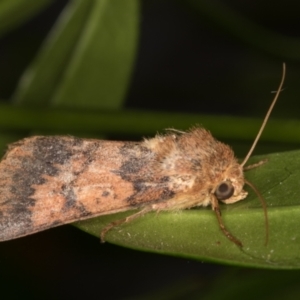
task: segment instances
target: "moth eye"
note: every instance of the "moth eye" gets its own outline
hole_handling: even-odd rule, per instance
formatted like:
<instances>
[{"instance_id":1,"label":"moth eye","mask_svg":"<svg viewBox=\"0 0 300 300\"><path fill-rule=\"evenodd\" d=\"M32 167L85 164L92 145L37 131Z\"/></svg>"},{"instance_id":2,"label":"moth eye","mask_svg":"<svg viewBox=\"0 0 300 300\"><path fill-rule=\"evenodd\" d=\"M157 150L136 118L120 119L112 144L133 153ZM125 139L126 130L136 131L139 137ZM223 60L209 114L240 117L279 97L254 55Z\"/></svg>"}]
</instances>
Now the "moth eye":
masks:
<instances>
[{"instance_id":1,"label":"moth eye","mask_svg":"<svg viewBox=\"0 0 300 300\"><path fill-rule=\"evenodd\" d=\"M215 192L215 196L216 196L218 200L225 200L229 198L233 195L234 191L234 188L230 181L224 181L218 186Z\"/></svg>"}]
</instances>

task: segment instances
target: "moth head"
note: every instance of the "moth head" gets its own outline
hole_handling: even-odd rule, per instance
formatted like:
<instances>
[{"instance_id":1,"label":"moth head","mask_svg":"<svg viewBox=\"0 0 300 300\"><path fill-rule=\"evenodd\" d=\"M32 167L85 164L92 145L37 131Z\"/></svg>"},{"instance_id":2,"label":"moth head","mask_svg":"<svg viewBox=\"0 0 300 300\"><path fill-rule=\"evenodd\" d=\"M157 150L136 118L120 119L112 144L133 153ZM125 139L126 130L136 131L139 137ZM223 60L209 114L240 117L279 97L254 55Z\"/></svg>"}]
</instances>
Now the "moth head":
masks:
<instances>
[{"instance_id":1,"label":"moth head","mask_svg":"<svg viewBox=\"0 0 300 300\"><path fill-rule=\"evenodd\" d=\"M260 129L248 153L240 165L234 163L229 166L221 178L219 177L214 187L211 191L212 193L211 202L213 209L215 212L221 229L226 236L233 242L242 248L242 243L232 235L230 233L225 227L222 220L221 215L220 209L218 203L220 201L226 203L233 203L243 199L248 195L243 189L244 184L249 185L257 195L261 202L264 210L266 231L266 239L265 243L267 246L268 240L268 234L269 230L267 210L266 204L261 194L251 182L245 179L243 174L243 170L248 170L261 164L262 163L258 163L252 166L245 167L245 165L252 153L261 135L269 117L272 110L277 100L282 89L286 71L285 64L283 64L283 72L281 82L269 109L267 113Z\"/></svg>"},{"instance_id":2,"label":"moth head","mask_svg":"<svg viewBox=\"0 0 300 300\"><path fill-rule=\"evenodd\" d=\"M237 202L247 197L248 193L243 189L245 182L244 173L242 168L237 161L233 161L228 167L225 171L221 172L215 179L211 186L210 191L211 195L209 198L211 199L211 196L217 200L222 203L229 204Z\"/></svg>"},{"instance_id":3,"label":"moth head","mask_svg":"<svg viewBox=\"0 0 300 300\"><path fill-rule=\"evenodd\" d=\"M247 192L242 189L242 185L239 184L231 181L232 180L225 180L220 183L217 186L214 192L215 197L220 201L227 204L234 203L245 198L247 196Z\"/></svg>"}]
</instances>

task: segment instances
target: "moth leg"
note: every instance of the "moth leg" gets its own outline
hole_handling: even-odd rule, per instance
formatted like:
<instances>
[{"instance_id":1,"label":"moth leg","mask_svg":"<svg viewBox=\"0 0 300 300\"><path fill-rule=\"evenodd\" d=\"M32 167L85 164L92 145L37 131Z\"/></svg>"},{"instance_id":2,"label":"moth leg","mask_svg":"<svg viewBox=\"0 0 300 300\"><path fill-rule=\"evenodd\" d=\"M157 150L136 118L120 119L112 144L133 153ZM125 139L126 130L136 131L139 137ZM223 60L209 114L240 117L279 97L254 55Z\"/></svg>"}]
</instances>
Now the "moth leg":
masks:
<instances>
[{"instance_id":1,"label":"moth leg","mask_svg":"<svg viewBox=\"0 0 300 300\"><path fill-rule=\"evenodd\" d=\"M267 159L263 159L265 160L262 160L254 164L244 167L243 170L246 171L256 168L264 164L269 160Z\"/></svg>"},{"instance_id":2,"label":"moth leg","mask_svg":"<svg viewBox=\"0 0 300 300\"><path fill-rule=\"evenodd\" d=\"M224 234L230 241L234 242L237 246L242 247L243 247L241 241L234 237L226 228L221 217L221 212L220 210L218 201L216 197L212 196L212 208L216 214L220 229L221 229Z\"/></svg>"},{"instance_id":3,"label":"moth leg","mask_svg":"<svg viewBox=\"0 0 300 300\"><path fill-rule=\"evenodd\" d=\"M125 218L112 222L102 229L100 236L100 239L103 244L105 241L105 236L109 230L110 231L113 228L124 223L130 222L138 218L151 211L152 209L150 206L148 207L146 207L140 211Z\"/></svg>"}]
</instances>

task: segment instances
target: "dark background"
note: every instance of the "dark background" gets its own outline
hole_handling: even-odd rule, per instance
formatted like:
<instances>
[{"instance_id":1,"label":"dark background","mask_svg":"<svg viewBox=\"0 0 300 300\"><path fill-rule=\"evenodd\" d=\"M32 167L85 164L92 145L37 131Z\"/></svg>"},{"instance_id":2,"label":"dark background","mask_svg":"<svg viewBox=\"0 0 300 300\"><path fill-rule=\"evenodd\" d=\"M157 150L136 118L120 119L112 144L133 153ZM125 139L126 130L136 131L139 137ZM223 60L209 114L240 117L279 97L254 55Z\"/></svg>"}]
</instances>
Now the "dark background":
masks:
<instances>
[{"instance_id":1,"label":"dark background","mask_svg":"<svg viewBox=\"0 0 300 300\"><path fill-rule=\"evenodd\" d=\"M296 60L273 54L258 48L244 40L239 39L208 16L196 10L194 6L178 1L159 1L143 0L142 5L140 43L135 67L128 93L125 107L153 110L241 115L263 117L272 98L270 91L276 90L281 76L282 62L286 61L288 70L286 84L287 89L276 107L273 117L298 118L299 106L298 96L300 68ZM178 291L169 299L178 299L202 295L214 288L214 282L227 272L233 272L236 268L135 251L108 244L100 244L98 239L86 234L71 226L64 226L13 241L0 243L0 292L5 298L56 299L131 299L136 296L144 296L164 290ZM4 101L8 101L16 86L20 76L35 55L44 38L67 1L53 1L52 5L32 19L3 37L0 41L0 98ZM299 37L299 2L279 1L271 4L267 1L252 1L224 0L220 2L233 9L243 17L247 17L257 24L282 35ZM242 272L253 272L246 269Z\"/></svg>"}]
</instances>

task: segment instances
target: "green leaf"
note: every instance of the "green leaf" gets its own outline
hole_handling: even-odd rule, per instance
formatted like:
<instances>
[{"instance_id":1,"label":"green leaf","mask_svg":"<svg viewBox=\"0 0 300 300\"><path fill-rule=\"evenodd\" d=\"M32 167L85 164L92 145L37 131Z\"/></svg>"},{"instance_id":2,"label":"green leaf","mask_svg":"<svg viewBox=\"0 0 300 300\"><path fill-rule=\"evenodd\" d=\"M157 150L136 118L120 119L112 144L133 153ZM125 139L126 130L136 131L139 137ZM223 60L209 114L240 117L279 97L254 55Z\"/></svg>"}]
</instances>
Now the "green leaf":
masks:
<instances>
[{"instance_id":1,"label":"green leaf","mask_svg":"<svg viewBox=\"0 0 300 300\"><path fill-rule=\"evenodd\" d=\"M44 44L40 52L31 66L25 73L15 94L14 99L19 104L41 105L49 104L62 107L107 108L113 109L119 108L123 101L129 82L137 45L138 27L138 19L139 13L137 0L123 1L111 1L105 0L99 1L81 0L70 2L61 15L59 20Z\"/></svg>"},{"instance_id":2,"label":"green leaf","mask_svg":"<svg viewBox=\"0 0 300 300\"><path fill-rule=\"evenodd\" d=\"M54 96L53 103L62 106L82 107L114 109L119 108L123 103L129 82L134 59L136 52L138 28L138 1L134 0L120 1L103 0L101 1L95 1L88 22L67 70Z\"/></svg>"},{"instance_id":3,"label":"green leaf","mask_svg":"<svg viewBox=\"0 0 300 300\"><path fill-rule=\"evenodd\" d=\"M261 166L246 173L246 178L254 184L262 194L267 203L270 229L270 236L269 243L265 247L265 229L263 212L259 201L254 193L250 191L246 199L235 204L227 205L221 205L223 220L230 232L242 241L244 247L240 248L226 238L220 230L214 213L209 209L203 208L173 212L150 213L130 223L116 227L107 233L106 238L108 242L136 249L197 259L236 265L266 268L285 269L300 268L299 250L300 246L300 221L299 217L300 209L298 194L300 178L300 172L298 166L300 162L300 151L295 151L259 157L253 157L250 162L256 162L266 158L268 162ZM78 227L87 232L99 237L102 228L110 222L123 218L134 212L105 216L77 223Z\"/></svg>"},{"instance_id":4,"label":"green leaf","mask_svg":"<svg viewBox=\"0 0 300 300\"><path fill-rule=\"evenodd\" d=\"M40 1L32 0L1 0L0 5L0 21L1 19L0 28L0 36L4 34L15 27L28 19L33 15L51 3L53 1L47 0L38 0Z\"/></svg>"},{"instance_id":5,"label":"green leaf","mask_svg":"<svg viewBox=\"0 0 300 300\"><path fill-rule=\"evenodd\" d=\"M70 1L63 11L47 37L38 53L29 67L24 73L14 94L13 99L18 104L34 106L44 106L50 103L54 92L59 84L64 73L70 62L70 58L75 50L79 39L83 33L83 29L91 11L92 7L92 0L79 0L77 1Z\"/></svg>"},{"instance_id":6,"label":"green leaf","mask_svg":"<svg viewBox=\"0 0 300 300\"><path fill-rule=\"evenodd\" d=\"M15 106L4 104L0 104L0 127L6 130L10 130L23 131L21 130L58 131L67 133L82 132L109 134L127 134L143 136L148 135L153 135L157 132L162 132L171 126L180 130L185 130L200 122L202 127L207 128L212 132L215 137L240 141L253 141L258 129L261 125L261 119L231 116L209 115L185 113L144 111L140 110L81 110L69 108L38 108ZM283 148L290 144L298 147L300 140L300 121L295 119L271 119L260 140L259 146L262 141L280 143Z\"/></svg>"}]
</instances>

